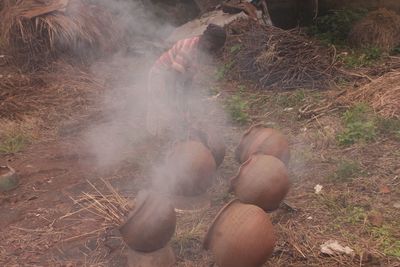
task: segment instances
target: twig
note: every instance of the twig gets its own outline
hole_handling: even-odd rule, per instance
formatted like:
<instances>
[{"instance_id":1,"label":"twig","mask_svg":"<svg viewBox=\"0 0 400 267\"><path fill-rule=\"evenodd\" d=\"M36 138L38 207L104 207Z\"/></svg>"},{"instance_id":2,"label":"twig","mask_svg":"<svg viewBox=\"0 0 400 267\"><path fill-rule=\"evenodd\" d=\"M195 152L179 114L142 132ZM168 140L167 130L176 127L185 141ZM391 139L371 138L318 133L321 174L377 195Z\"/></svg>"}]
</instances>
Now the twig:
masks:
<instances>
[{"instance_id":1,"label":"twig","mask_svg":"<svg viewBox=\"0 0 400 267\"><path fill-rule=\"evenodd\" d=\"M86 233L72 237L65 239L62 241L66 242L79 238L86 236L102 231L106 230L109 227L103 227L101 228L100 228L96 230Z\"/></svg>"}]
</instances>

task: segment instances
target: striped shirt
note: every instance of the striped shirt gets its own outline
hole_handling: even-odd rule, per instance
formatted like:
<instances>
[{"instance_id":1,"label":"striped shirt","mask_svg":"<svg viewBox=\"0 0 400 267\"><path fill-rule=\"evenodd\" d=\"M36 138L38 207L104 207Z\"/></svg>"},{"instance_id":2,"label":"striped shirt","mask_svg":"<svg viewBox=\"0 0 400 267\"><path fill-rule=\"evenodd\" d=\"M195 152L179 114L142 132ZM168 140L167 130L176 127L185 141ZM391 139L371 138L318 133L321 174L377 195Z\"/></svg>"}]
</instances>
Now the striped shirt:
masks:
<instances>
[{"instance_id":1,"label":"striped shirt","mask_svg":"<svg viewBox=\"0 0 400 267\"><path fill-rule=\"evenodd\" d=\"M174 44L172 48L163 54L161 56L155 63L152 67L161 68L168 68L166 69L172 68L182 73L186 71L188 67L196 67L197 57L197 50L200 37L196 35L196 37L189 38L181 40Z\"/></svg>"}]
</instances>

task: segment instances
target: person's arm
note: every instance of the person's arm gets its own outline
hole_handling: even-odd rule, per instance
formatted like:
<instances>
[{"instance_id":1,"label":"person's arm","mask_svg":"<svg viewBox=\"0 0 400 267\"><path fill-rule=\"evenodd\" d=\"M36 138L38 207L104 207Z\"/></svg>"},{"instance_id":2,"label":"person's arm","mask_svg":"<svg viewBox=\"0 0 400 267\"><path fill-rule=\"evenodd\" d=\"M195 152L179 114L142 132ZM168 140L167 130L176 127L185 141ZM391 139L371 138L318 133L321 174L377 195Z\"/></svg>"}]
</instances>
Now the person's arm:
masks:
<instances>
[{"instance_id":1,"label":"person's arm","mask_svg":"<svg viewBox=\"0 0 400 267\"><path fill-rule=\"evenodd\" d=\"M173 62L171 67L172 67L173 70L177 72L182 74L185 73L186 69L184 68L185 67L176 62Z\"/></svg>"},{"instance_id":2,"label":"person's arm","mask_svg":"<svg viewBox=\"0 0 400 267\"><path fill-rule=\"evenodd\" d=\"M173 62L172 67L175 72L175 82L187 89L191 88L196 69L188 54L184 51L180 51L180 52L175 58Z\"/></svg>"},{"instance_id":3,"label":"person's arm","mask_svg":"<svg viewBox=\"0 0 400 267\"><path fill-rule=\"evenodd\" d=\"M172 65L175 70L181 73L183 73L188 72L188 71L191 67L191 61L189 56L186 51L182 51L181 49L173 58L173 62Z\"/></svg>"}]
</instances>

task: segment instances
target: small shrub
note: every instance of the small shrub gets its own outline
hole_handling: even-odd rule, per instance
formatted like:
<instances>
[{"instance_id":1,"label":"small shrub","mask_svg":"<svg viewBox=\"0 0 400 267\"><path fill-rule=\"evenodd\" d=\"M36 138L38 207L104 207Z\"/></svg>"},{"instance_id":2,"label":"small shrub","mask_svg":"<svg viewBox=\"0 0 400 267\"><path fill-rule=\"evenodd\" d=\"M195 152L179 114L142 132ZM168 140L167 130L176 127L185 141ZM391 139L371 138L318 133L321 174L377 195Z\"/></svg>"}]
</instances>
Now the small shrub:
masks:
<instances>
[{"instance_id":1,"label":"small shrub","mask_svg":"<svg viewBox=\"0 0 400 267\"><path fill-rule=\"evenodd\" d=\"M242 49L242 44L235 44L237 45L233 45L230 49L231 54L232 53L236 53L236 52L240 51L241 47Z\"/></svg>"},{"instance_id":2,"label":"small shrub","mask_svg":"<svg viewBox=\"0 0 400 267\"><path fill-rule=\"evenodd\" d=\"M238 123L242 124L247 123L250 119L249 114L247 113L249 109L249 105L247 101L242 98L241 94L237 94L232 96L227 100L226 104L226 108L230 115L233 120Z\"/></svg>"},{"instance_id":3,"label":"small shrub","mask_svg":"<svg viewBox=\"0 0 400 267\"><path fill-rule=\"evenodd\" d=\"M367 216L365 211L364 208L355 206L351 206L353 207L348 207L346 210L346 222L354 225L355 224L361 223L365 221L366 216Z\"/></svg>"},{"instance_id":4,"label":"small shrub","mask_svg":"<svg viewBox=\"0 0 400 267\"><path fill-rule=\"evenodd\" d=\"M3 139L0 143L0 154L9 154L16 153L22 150L24 146L28 143L28 139L25 135L21 134L18 134L14 135L9 135L4 138Z\"/></svg>"},{"instance_id":5,"label":"small shrub","mask_svg":"<svg viewBox=\"0 0 400 267\"><path fill-rule=\"evenodd\" d=\"M368 47L370 48L366 48L358 50L354 50L348 53L343 54L339 55L339 60L341 60L347 67L352 68L369 66L373 64L382 58L383 53L381 49L374 47Z\"/></svg>"},{"instance_id":6,"label":"small shrub","mask_svg":"<svg viewBox=\"0 0 400 267\"><path fill-rule=\"evenodd\" d=\"M376 136L376 128L377 130L376 122L376 118L370 108L366 105L361 103L356 105L344 113L342 119L344 123L345 127L342 133L341 133L336 137L340 145L350 145L355 143L359 141L368 141L373 140Z\"/></svg>"},{"instance_id":7,"label":"small shrub","mask_svg":"<svg viewBox=\"0 0 400 267\"><path fill-rule=\"evenodd\" d=\"M387 119L382 118L378 119L378 127L379 133L388 136L392 136L396 138L396 139L400 139L400 119L393 118Z\"/></svg>"},{"instance_id":8,"label":"small shrub","mask_svg":"<svg viewBox=\"0 0 400 267\"><path fill-rule=\"evenodd\" d=\"M276 97L275 101L279 106L284 107L293 107L297 106L301 104L305 101L306 97L305 91L303 90L297 90L288 94L287 93L283 94L280 94L276 95Z\"/></svg>"},{"instance_id":9,"label":"small shrub","mask_svg":"<svg viewBox=\"0 0 400 267\"><path fill-rule=\"evenodd\" d=\"M397 55L400 54L400 46L395 47L392 51L392 55L393 54Z\"/></svg>"},{"instance_id":10,"label":"small shrub","mask_svg":"<svg viewBox=\"0 0 400 267\"><path fill-rule=\"evenodd\" d=\"M331 13L317 18L313 26L309 28L310 34L315 36L315 37L328 44L345 45L347 37L351 30L353 24L364 17L368 11L364 9L345 9L343 10L336 10L331 12Z\"/></svg>"},{"instance_id":11,"label":"small shrub","mask_svg":"<svg viewBox=\"0 0 400 267\"><path fill-rule=\"evenodd\" d=\"M379 244L379 245L382 250L387 256L400 257L400 241L396 236L394 233L396 228L397 227L393 228L393 226L389 225L384 225L381 227L373 227L370 229L371 233L374 238Z\"/></svg>"},{"instance_id":12,"label":"small shrub","mask_svg":"<svg viewBox=\"0 0 400 267\"><path fill-rule=\"evenodd\" d=\"M361 170L360 166L357 162L344 160L346 161L342 161L338 164L336 172L330 177L330 180L336 182L342 182L349 181L356 177L359 174Z\"/></svg>"},{"instance_id":13,"label":"small shrub","mask_svg":"<svg viewBox=\"0 0 400 267\"><path fill-rule=\"evenodd\" d=\"M228 71L232 68L233 64L232 60L231 62L226 63L221 66L217 69L216 76L217 80L222 80L226 75Z\"/></svg>"}]
</instances>

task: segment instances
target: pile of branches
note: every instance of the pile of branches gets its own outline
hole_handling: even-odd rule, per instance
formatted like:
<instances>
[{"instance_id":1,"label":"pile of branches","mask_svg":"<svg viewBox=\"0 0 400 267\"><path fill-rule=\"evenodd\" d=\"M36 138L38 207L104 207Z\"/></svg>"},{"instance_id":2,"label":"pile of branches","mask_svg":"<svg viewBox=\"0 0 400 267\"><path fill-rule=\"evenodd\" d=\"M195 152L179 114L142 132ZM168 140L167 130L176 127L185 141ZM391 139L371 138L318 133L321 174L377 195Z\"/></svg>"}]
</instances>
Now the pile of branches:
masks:
<instances>
[{"instance_id":1,"label":"pile of branches","mask_svg":"<svg viewBox=\"0 0 400 267\"><path fill-rule=\"evenodd\" d=\"M114 47L115 41L119 37L110 12L102 6L92 4L83 0L53 0L49 1L37 0L3 0L3 7L0 13L0 38L2 41L2 48L17 62L32 66L40 62L44 62L59 55L64 53L86 59L88 55L92 55L101 51L107 51Z\"/></svg>"},{"instance_id":2,"label":"pile of branches","mask_svg":"<svg viewBox=\"0 0 400 267\"><path fill-rule=\"evenodd\" d=\"M2 67L0 70L1 74L0 79L0 119L23 120L26 115L38 115L47 119L60 120L79 114L94 102L97 98L97 93L105 88L100 82L93 78L89 71L82 66L73 66L62 61L57 61L48 66L48 68L37 71L33 74L25 74L15 67Z\"/></svg>"},{"instance_id":3,"label":"pile of branches","mask_svg":"<svg viewBox=\"0 0 400 267\"><path fill-rule=\"evenodd\" d=\"M224 53L224 59L231 67L231 74L236 76L239 75L242 79L256 81L262 88L275 88L288 90L299 88L322 89L329 88L340 75L335 60L335 50L323 47L308 39L300 33L298 29L287 31L273 27L266 27L249 20L242 19L234 22L227 27L229 33Z\"/></svg>"},{"instance_id":4,"label":"pile of branches","mask_svg":"<svg viewBox=\"0 0 400 267\"><path fill-rule=\"evenodd\" d=\"M369 47L371 46L379 48L384 51L389 52L397 46L400 45L400 15L397 14L384 8L382 8L375 11L370 12L367 16L354 25L349 35L349 43L356 47Z\"/></svg>"},{"instance_id":5,"label":"pile of branches","mask_svg":"<svg viewBox=\"0 0 400 267\"><path fill-rule=\"evenodd\" d=\"M400 118L400 70L395 72L390 72L380 77L365 85L354 90L349 90L339 98L338 97L338 102L342 104L352 105L354 103L360 102L365 103L372 107L376 113L380 115L385 118Z\"/></svg>"}]
</instances>

